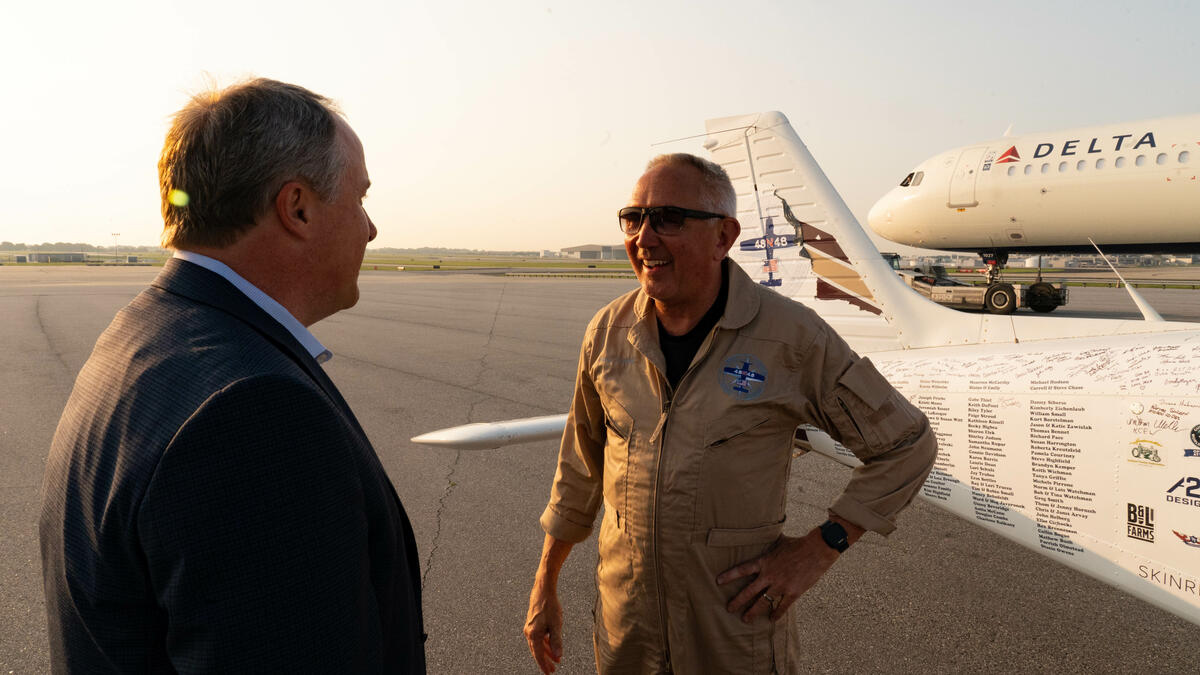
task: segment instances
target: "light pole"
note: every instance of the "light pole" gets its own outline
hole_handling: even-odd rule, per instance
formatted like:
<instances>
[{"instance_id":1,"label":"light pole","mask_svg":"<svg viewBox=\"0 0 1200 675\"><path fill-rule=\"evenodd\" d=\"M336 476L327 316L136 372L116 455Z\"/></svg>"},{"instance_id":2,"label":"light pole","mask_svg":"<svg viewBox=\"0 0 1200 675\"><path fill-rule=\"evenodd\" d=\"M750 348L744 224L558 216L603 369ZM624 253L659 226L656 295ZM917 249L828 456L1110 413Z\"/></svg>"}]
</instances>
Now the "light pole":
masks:
<instances>
[{"instance_id":1,"label":"light pole","mask_svg":"<svg viewBox=\"0 0 1200 675\"><path fill-rule=\"evenodd\" d=\"M119 232L113 232L112 235L114 239L114 263L119 264L119 253L118 242L120 234Z\"/></svg>"}]
</instances>

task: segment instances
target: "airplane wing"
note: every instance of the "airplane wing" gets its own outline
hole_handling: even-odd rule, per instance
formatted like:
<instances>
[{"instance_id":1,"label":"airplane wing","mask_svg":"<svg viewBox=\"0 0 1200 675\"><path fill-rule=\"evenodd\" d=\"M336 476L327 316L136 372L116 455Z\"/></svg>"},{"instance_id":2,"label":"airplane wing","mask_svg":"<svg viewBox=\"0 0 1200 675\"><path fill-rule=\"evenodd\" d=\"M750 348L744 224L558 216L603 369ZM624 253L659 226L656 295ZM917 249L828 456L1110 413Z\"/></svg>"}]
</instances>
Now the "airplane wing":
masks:
<instances>
[{"instance_id":1,"label":"airplane wing","mask_svg":"<svg viewBox=\"0 0 1200 675\"><path fill-rule=\"evenodd\" d=\"M927 415L939 442L939 457L920 497L962 518L1200 625L1200 557L1195 543L1200 534L1200 324L1036 316L969 315L936 305L906 286L883 259L781 113L769 112L709 121L706 146L730 174L739 195L738 216L748 241L777 236L776 223L801 222L791 246L738 246L729 254L753 279L811 307ZM461 427L420 436L413 441L478 448L554 437L566 422L562 416ZM803 426L796 444L853 467L858 460L819 429Z\"/></svg>"}]
</instances>

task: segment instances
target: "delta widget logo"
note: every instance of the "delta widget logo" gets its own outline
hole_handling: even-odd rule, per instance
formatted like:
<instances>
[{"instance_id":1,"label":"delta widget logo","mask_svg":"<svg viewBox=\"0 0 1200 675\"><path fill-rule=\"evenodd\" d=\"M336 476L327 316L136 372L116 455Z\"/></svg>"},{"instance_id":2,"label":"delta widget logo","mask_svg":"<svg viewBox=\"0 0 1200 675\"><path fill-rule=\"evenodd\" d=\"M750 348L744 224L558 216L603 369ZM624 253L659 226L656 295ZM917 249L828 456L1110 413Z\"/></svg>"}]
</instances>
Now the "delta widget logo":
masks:
<instances>
[{"instance_id":1,"label":"delta widget logo","mask_svg":"<svg viewBox=\"0 0 1200 675\"><path fill-rule=\"evenodd\" d=\"M1015 146L1012 146L1002 153L1000 157L996 160L995 164L1018 162L1021 158Z\"/></svg>"}]
</instances>

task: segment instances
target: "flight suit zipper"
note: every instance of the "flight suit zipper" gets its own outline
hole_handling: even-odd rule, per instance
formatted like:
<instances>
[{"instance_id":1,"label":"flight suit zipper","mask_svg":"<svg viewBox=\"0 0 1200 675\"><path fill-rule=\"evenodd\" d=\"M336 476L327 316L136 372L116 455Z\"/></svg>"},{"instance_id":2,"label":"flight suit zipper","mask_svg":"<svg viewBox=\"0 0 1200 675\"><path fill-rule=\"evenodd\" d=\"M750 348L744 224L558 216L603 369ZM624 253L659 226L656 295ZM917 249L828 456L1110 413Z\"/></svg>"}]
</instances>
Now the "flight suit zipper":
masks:
<instances>
[{"instance_id":1,"label":"flight suit zipper","mask_svg":"<svg viewBox=\"0 0 1200 675\"><path fill-rule=\"evenodd\" d=\"M659 511L662 475L666 442L667 427L676 389L671 387L664 374L659 371L660 381L668 395L662 406L661 429L654 487L653 511L651 520L652 534L652 553L654 560L656 586L658 593L659 616L666 663L666 673L674 673L671 659L665 595L663 588L663 577L659 541L658 515ZM706 359L716 335L717 326L714 326L687 369L679 381L680 390L697 366Z\"/></svg>"},{"instance_id":2,"label":"flight suit zipper","mask_svg":"<svg viewBox=\"0 0 1200 675\"><path fill-rule=\"evenodd\" d=\"M857 421L844 401L839 397L836 399L843 412L849 420L865 444L867 442L862 430L859 426Z\"/></svg>"},{"instance_id":3,"label":"flight suit zipper","mask_svg":"<svg viewBox=\"0 0 1200 675\"><path fill-rule=\"evenodd\" d=\"M667 626L667 618L661 559L659 548L658 516L661 479L663 468L663 451L665 447L666 427L672 403L673 394L668 382L667 387L669 394L662 408L662 429L659 440L659 449L654 488L654 498L652 523L652 553L654 560L656 585L658 598L660 625L664 648L667 674L672 672L672 666L670 653L669 632Z\"/></svg>"}]
</instances>

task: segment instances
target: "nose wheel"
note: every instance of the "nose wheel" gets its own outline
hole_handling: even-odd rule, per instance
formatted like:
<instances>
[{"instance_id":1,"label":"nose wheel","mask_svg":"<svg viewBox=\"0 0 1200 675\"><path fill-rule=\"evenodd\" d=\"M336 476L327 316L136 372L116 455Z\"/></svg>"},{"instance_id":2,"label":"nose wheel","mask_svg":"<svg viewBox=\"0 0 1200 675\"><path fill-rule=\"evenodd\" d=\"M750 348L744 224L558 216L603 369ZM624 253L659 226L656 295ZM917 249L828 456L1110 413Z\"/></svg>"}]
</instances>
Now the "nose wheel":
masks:
<instances>
[{"instance_id":1,"label":"nose wheel","mask_svg":"<svg viewBox=\"0 0 1200 675\"><path fill-rule=\"evenodd\" d=\"M989 285L985 298L985 307L988 312L995 314L1011 314L1015 311L1017 304L1015 289L1010 284L1004 283L995 283Z\"/></svg>"},{"instance_id":2,"label":"nose wheel","mask_svg":"<svg viewBox=\"0 0 1200 675\"><path fill-rule=\"evenodd\" d=\"M1000 282L1001 269L1007 264L1008 256L1006 251L998 252L981 252L980 256L987 267L986 275L988 288L984 300L984 307L990 314L1011 314L1016 310L1017 302L1015 289L1009 284Z\"/></svg>"}]
</instances>

